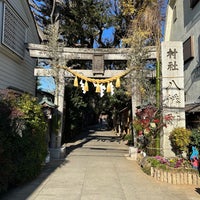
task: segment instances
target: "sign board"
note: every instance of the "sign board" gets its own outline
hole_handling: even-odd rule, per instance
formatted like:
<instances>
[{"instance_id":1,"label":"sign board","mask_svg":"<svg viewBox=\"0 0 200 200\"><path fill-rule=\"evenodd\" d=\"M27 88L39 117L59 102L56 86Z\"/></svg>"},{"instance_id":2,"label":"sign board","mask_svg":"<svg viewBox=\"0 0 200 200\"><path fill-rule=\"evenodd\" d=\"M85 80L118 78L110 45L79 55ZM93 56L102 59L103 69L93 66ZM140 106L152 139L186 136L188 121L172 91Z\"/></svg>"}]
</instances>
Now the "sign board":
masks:
<instances>
[{"instance_id":1,"label":"sign board","mask_svg":"<svg viewBox=\"0 0 200 200\"><path fill-rule=\"evenodd\" d=\"M102 54L98 55L99 54L93 56L93 62L92 60L93 66L92 68L93 74L104 74L104 56Z\"/></svg>"}]
</instances>

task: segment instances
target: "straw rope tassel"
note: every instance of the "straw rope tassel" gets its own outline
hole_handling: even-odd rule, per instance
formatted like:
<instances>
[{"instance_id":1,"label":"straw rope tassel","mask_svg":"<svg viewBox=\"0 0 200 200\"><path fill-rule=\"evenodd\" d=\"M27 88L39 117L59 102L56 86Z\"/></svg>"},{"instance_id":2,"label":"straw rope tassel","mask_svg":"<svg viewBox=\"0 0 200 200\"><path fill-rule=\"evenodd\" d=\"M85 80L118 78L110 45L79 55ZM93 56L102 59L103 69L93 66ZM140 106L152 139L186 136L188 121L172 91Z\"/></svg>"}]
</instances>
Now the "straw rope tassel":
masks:
<instances>
[{"instance_id":1,"label":"straw rope tassel","mask_svg":"<svg viewBox=\"0 0 200 200\"><path fill-rule=\"evenodd\" d=\"M100 93L101 89L100 91L100 86L98 82L96 88L96 93Z\"/></svg>"},{"instance_id":2,"label":"straw rope tassel","mask_svg":"<svg viewBox=\"0 0 200 200\"><path fill-rule=\"evenodd\" d=\"M109 93L111 92L111 86L109 81L107 84L107 88L106 92Z\"/></svg>"},{"instance_id":3,"label":"straw rope tassel","mask_svg":"<svg viewBox=\"0 0 200 200\"><path fill-rule=\"evenodd\" d=\"M78 80L77 75L74 80L74 86L77 87L78 87Z\"/></svg>"},{"instance_id":4,"label":"straw rope tassel","mask_svg":"<svg viewBox=\"0 0 200 200\"><path fill-rule=\"evenodd\" d=\"M116 83L115 87L116 85L116 88L118 88L120 87L120 78L117 78Z\"/></svg>"}]
</instances>

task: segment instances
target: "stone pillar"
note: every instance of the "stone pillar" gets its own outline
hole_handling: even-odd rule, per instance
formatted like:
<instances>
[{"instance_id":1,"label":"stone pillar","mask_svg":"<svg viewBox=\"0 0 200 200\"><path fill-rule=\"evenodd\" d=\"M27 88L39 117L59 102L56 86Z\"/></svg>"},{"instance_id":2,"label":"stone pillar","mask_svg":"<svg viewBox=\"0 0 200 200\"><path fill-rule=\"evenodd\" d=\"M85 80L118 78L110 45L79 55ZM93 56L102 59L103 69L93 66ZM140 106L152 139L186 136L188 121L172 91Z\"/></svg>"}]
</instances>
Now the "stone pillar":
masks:
<instances>
[{"instance_id":1,"label":"stone pillar","mask_svg":"<svg viewBox=\"0 0 200 200\"><path fill-rule=\"evenodd\" d=\"M182 42L172 41L174 42L162 42L161 46L162 54L162 97L163 117L164 123L166 123L167 127L164 127L161 137L161 147L163 148L163 152L164 156L174 156L174 153L172 151L170 142L169 137L170 133L173 129L177 127L181 127L185 128L185 116L184 85L184 72L183 53L183 49Z\"/></svg>"},{"instance_id":2,"label":"stone pillar","mask_svg":"<svg viewBox=\"0 0 200 200\"><path fill-rule=\"evenodd\" d=\"M133 160L137 160L137 153L138 149L134 147L131 147L130 145L129 150L129 157Z\"/></svg>"},{"instance_id":3,"label":"stone pillar","mask_svg":"<svg viewBox=\"0 0 200 200\"><path fill-rule=\"evenodd\" d=\"M59 69L56 78L58 79L56 87L55 102L55 103L58 107L57 109L60 123L59 123L60 125L58 133L55 134L55 138L53 142L53 148L50 149L51 158L59 159L60 158L65 154L65 149L62 148L61 143L62 136L63 130L63 117L64 99L64 94L65 84L64 71L63 69Z\"/></svg>"},{"instance_id":4,"label":"stone pillar","mask_svg":"<svg viewBox=\"0 0 200 200\"><path fill-rule=\"evenodd\" d=\"M136 107L140 105L141 105L141 101L140 96L138 96L139 93L137 91L137 81L135 78L132 84L132 93L131 97L132 109L132 117L133 121L136 115L136 111L137 109ZM133 138L134 136L133 140L134 138L133 144L134 142L134 146L136 146L136 141L137 143L136 138L136 134L134 128L133 130Z\"/></svg>"},{"instance_id":5,"label":"stone pillar","mask_svg":"<svg viewBox=\"0 0 200 200\"><path fill-rule=\"evenodd\" d=\"M57 137L56 146L57 147L59 148L61 145L61 140L63 129L63 116L64 100L64 92L65 86L64 71L63 69L59 69L58 74L58 75L57 92L55 102L57 103L58 109L58 113L60 116L60 122L61 120L60 126Z\"/></svg>"}]
</instances>

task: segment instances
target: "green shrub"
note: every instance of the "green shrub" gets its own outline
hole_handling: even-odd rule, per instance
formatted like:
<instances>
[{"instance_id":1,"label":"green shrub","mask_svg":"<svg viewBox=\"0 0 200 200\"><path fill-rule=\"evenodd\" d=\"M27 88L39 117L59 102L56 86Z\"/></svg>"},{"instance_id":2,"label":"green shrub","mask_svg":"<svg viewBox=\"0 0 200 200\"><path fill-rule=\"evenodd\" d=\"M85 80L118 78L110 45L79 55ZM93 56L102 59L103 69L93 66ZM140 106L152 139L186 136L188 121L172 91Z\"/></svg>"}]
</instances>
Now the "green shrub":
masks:
<instances>
[{"instance_id":1,"label":"green shrub","mask_svg":"<svg viewBox=\"0 0 200 200\"><path fill-rule=\"evenodd\" d=\"M192 146L196 146L196 147L200 153L200 129L193 129L192 132L190 139L191 140L190 143Z\"/></svg>"},{"instance_id":2,"label":"green shrub","mask_svg":"<svg viewBox=\"0 0 200 200\"><path fill-rule=\"evenodd\" d=\"M8 184L12 179L10 175L14 169L14 165L12 163L12 158L11 160L12 155L14 152L14 150L11 139L12 135L12 129L10 125L11 124L11 120L9 117L11 113L9 102L1 101L1 98L0 101L0 146L0 193L6 190L8 186Z\"/></svg>"},{"instance_id":3,"label":"green shrub","mask_svg":"<svg viewBox=\"0 0 200 200\"><path fill-rule=\"evenodd\" d=\"M157 159L153 157L149 157L151 158L148 158L148 162L151 163L152 168L153 167L158 167L156 166L160 165L160 161Z\"/></svg>"},{"instance_id":4,"label":"green shrub","mask_svg":"<svg viewBox=\"0 0 200 200\"><path fill-rule=\"evenodd\" d=\"M1 136L0 145L0 165L1 163L0 172L0 192L7 190L7 187L20 184L32 179L37 176L41 169L43 163L47 154L46 133L46 124L41 107L34 98L29 95L24 95L16 97L8 92L7 93L3 92L5 93L0 95L0 138Z\"/></svg>"},{"instance_id":5,"label":"green shrub","mask_svg":"<svg viewBox=\"0 0 200 200\"><path fill-rule=\"evenodd\" d=\"M183 154L183 152L188 152L188 146L190 143L190 141L191 131L187 129L180 127L173 129L171 133L170 134L169 138L171 142L172 150L173 150L175 154L179 156Z\"/></svg>"},{"instance_id":6,"label":"green shrub","mask_svg":"<svg viewBox=\"0 0 200 200\"><path fill-rule=\"evenodd\" d=\"M131 137L133 137L132 134L126 134L123 139L125 140L129 140L127 141L131 142L133 138Z\"/></svg>"}]
</instances>

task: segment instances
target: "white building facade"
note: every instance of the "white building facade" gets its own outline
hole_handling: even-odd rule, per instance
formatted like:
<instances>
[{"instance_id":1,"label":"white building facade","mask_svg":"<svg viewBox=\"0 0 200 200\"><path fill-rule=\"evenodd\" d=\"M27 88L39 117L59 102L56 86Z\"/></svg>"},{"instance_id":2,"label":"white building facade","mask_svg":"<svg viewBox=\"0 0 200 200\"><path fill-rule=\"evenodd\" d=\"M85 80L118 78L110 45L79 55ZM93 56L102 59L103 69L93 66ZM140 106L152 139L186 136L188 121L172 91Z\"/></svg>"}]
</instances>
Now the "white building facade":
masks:
<instances>
[{"instance_id":1,"label":"white building facade","mask_svg":"<svg viewBox=\"0 0 200 200\"><path fill-rule=\"evenodd\" d=\"M184 86L185 100L186 122L187 127L196 127L200 126L200 0L169 0L167 9L166 22L164 41L181 41L183 44L184 73Z\"/></svg>"}]
</instances>

